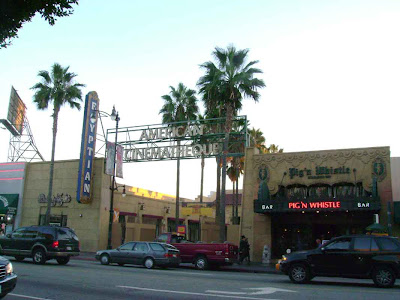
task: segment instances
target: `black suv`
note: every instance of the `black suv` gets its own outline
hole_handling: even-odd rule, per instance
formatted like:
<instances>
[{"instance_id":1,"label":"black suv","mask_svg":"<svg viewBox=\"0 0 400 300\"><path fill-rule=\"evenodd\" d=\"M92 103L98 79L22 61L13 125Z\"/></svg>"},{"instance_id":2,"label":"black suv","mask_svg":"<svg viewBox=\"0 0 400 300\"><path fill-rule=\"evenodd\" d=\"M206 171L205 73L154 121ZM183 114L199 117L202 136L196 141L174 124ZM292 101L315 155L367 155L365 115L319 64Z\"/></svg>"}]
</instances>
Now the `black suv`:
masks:
<instances>
[{"instance_id":1,"label":"black suv","mask_svg":"<svg viewBox=\"0 0 400 300\"><path fill-rule=\"evenodd\" d=\"M391 287L395 284L395 279L400 277L400 243L397 238L386 236L364 235L353 235L335 238L316 249L305 251L296 252L283 256L276 266L277 269L288 275L293 282L298 283L306 283L316 276L344 277L351 278L372 278L375 284L379 287Z\"/></svg>"},{"instance_id":2,"label":"black suv","mask_svg":"<svg viewBox=\"0 0 400 300\"><path fill-rule=\"evenodd\" d=\"M79 240L75 233L72 229L65 227L43 226L32 226L28 227L22 227L17 229L13 232L5 237L0 238L0 254L14 256L17 261L21 261L28 257L32 257L35 264L44 264L47 260L56 259L59 264L64 265L68 263L71 256L75 256L79 255Z\"/></svg>"}]
</instances>

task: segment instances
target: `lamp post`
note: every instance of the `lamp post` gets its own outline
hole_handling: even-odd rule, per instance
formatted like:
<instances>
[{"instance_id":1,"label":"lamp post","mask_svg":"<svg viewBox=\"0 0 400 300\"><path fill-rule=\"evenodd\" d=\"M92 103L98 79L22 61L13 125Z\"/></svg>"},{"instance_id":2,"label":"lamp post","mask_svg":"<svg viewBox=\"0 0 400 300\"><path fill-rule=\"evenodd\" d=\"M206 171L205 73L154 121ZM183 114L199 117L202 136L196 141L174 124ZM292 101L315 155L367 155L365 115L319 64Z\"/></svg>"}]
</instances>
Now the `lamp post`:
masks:
<instances>
[{"instance_id":1,"label":"lamp post","mask_svg":"<svg viewBox=\"0 0 400 300\"><path fill-rule=\"evenodd\" d=\"M120 119L118 112L116 112L115 107L114 105L113 108L112 112L110 116L113 121L116 121L116 129L115 138L114 151L113 168L112 183L110 187L111 191L110 208L109 213L110 213L109 218L108 239L107 249L112 249L112 227L114 210L113 206L114 198L114 190L116 190L115 185L115 173L116 159L117 145L118 131L118 127Z\"/></svg>"}]
</instances>

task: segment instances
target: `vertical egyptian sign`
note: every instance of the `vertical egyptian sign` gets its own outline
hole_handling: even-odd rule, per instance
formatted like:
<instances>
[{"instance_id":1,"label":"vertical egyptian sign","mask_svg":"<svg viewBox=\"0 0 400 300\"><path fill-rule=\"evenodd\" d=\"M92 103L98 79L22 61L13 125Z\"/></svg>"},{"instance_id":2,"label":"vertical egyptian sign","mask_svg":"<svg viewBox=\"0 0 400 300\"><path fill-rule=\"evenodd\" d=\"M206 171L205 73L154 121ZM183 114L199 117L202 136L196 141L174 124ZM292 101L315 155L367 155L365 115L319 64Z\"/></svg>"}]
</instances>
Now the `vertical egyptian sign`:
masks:
<instances>
[{"instance_id":1,"label":"vertical egyptian sign","mask_svg":"<svg viewBox=\"0 0 400 300\"><path fill-rule=\"evenodd\" d=\"M91 203L91 189L93 178L93 169L96 137L99 103L99 99L97 93L93 91L87 94L85 100L85 106L83 123L80 158L78 175L77 194L77 199L78 203Z\"/></svg>"}]
</instances>

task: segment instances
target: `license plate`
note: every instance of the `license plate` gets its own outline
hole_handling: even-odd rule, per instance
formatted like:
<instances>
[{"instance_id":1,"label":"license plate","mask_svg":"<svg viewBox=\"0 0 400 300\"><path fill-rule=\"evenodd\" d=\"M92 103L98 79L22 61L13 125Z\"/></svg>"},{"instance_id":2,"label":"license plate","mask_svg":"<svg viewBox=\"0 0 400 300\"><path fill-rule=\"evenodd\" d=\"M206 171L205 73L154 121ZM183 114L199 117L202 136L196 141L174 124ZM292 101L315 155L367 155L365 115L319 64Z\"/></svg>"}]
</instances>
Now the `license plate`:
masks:
<instances>
[{"instance_id":1,"label":"license plate","mask_svg":"<svg viewBox=\"0 0 400 300\"><path fill-rule=\"evenodd\" d=\"M68 246L65 248L68 250L72 250L72 248Z\"/></svg>"},{"instance_id":2,"label":"license plate","mask_svg":"<svg viewBox=\"0 0 400 300\"><path fill-rule=\"evenodd\" d=\"M173 257L177 257L177 255L175 254L173 254Z\"/></svg>"}]
</instances>

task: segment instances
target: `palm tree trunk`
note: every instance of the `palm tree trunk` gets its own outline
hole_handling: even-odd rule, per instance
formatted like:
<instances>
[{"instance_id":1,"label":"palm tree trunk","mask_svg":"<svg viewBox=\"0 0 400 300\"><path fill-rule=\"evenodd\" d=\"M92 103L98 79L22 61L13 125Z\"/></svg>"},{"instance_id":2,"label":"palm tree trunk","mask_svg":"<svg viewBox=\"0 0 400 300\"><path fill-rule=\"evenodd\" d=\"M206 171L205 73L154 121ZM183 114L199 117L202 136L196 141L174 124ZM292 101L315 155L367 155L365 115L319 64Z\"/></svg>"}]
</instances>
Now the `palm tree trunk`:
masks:
<instances>
[{"instance_id":1,"label":"palm tree trunk","mask_svg":"<svg viewBox=\"0 0 400 300\"><path fill-rule=\"evenodd\" d=\"M235 203L234 199L235 193L235 181L232 181L233 186L232 193L232 204L231 202L232 208L232 222L231 224L235 225Z\"/></svg>"},{"instance_id":2,"label":"palm tree trunk","mask_svg":"<svg viewBox=\"0 0 400 300\"><path fill-rule=\"evenodd\" d=\"M220 235L219 233L220 242L222 243L226 240L225 233L225 222L226 192L226 184L227 168L226 163L227 165L227 152L228 146L229 134L227 131L225 134L222 158L222 179L220 207L220 218L219 222L220 226Z\"/></svg>"},{"instance_id":3,"label":"palm tree trunk","mask_svg":"<svg viewBox=\"0 0 400 300\"><path fill-rule=\"evenodd\" d=\"M200 196L200 203L204 202L203 201L203 191L204 175L204 166L205 164L204 153L202 153L201 158L201 179Z\"/></svg>"},{"instance_id":4,"label":"palm tree trunk","mask_svg":"<svg viewBox=\"0 0 400 300\"><path fill-rule=\"evenodd\" d=\"M216 224L219 220L220 212L220 204L221 194L220 196L221 188L220 190L221 182L221 166L220 168L221 161L221 157L219 156L217 156L217 178L216 197Z\"/></svg>"},{"instance_id":5,"label":"palm tree trunk","mask_svg":"<svg viewBox=\"0 0 400 300\"><path fill-rule=\"evenodd\" d=\"M220 214L220 242L224 242L226 238L225 237L225 210L226 188L226 180L227 168L226 164L229 141L229 134L231 130L233 115L233 110L232 103L233 99L227 103L226 108L225 136L223 144L222 165L222 185L221 189Z\"/></svg>"},{"instance_id":6,"label":"palm tree trunk","mask_svg":"<svg viewBox=\"0 0 400 300\"><path fill-rule=\"evenodd\" d=\"M53 187L54 165L55 150L56 140L57 130L59 107L54 107L53 120L53 134L52 149L50 167L49 180L49 184L47 200L47 207L45 219L45 225L49 225L50 221L51 205L52 201Z\"/></svg>"},{"instance_id":7,"label":"palm tree trunk","mask_svg":"<svg viewBox=\"0 0 400 300\"><path fill-rule=\"evenodd\" d=\"M177 149L178 153L177 158L177 172L176 191L176 211L175 222L176 224L175 228L176 232L178 231L179 219L179 200L180 202L179 194L179 190L180 184L179 186L180 180L180 142L178 139L177 144Z\"/></svg>"},{"instance_id":8,"label":"palm tree trunk","mask_svg":"<svg viewBox=\"0 0 400 300\"><path fill-rule=\"evenodd\" d=\"M239 221L238 214L239 191L238 187L239 185L239 176L237 176L236 186L236 190L235 205L235 219L236 225L239 225Z\"/></svg>"}]
</instances>

